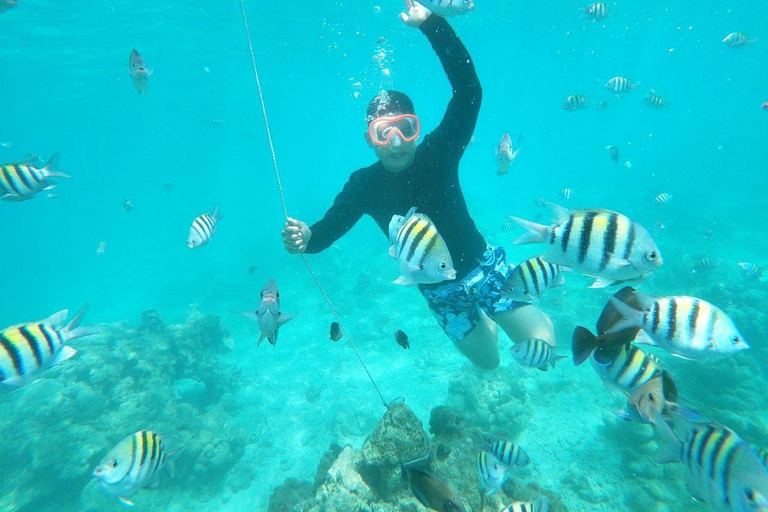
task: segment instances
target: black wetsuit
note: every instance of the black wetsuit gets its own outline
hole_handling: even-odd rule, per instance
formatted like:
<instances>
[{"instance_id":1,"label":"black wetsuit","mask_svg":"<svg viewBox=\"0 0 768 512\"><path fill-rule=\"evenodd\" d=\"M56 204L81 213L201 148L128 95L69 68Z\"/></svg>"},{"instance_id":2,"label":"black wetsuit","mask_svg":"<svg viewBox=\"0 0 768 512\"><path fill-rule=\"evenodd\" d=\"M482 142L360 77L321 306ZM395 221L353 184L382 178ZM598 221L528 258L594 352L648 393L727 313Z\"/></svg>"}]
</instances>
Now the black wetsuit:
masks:
<instances>
[{"instance_id":1,"label":"black wetsuit","mask_svg":"<svg viewBox=\"0 0 768 512\"><path fill-rule=\"evenodd\" d=\"M413 206L431 218L448 246L457 274L457 279L461 279L479 265L486 243L469 214L460 186L458 172L459 162L473 134L481 103L482 91L475 69L467 50L444 18L432 14L419 28L427 37L439 58L453 89L453 94L441 124L417 147L413 163L409 168L399 172L388 172L380 161L354 172L323 218L310 227L312 234L306 250L307 254L321 252L351 229L364 214L371 216L387 237L389 223L393 215L404 215Z\"/></svg>"}]
</instances>

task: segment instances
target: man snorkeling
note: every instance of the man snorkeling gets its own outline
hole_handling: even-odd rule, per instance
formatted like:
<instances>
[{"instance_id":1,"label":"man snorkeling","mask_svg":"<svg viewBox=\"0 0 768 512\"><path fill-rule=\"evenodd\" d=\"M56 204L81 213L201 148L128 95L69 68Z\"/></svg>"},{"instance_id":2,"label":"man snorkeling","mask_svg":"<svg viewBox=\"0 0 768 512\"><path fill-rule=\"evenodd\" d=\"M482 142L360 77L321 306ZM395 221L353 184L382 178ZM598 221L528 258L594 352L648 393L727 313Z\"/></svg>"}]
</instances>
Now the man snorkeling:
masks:
<instances>
[{"instance_id":1,"label":"man snorkeling","mask_svg":"<svg viewBox=\"0 0 768 512\"><path fill-rule=\"evenodd\" d=\"M378 162L354 172L322 219L310 227L303 222L289 217L282 232L284 244L289 253L320 253L349 231L365 213L372 217L386 236L392 215L404 215L412 206L431 218L448 246L456 272L456 280L430 285L419 285L419 289L444 332L470 361L481 368L492 369L500 365L497 325L515 342L537 337L555 347L554 327L548 316L530 303L512 301L501 294L501 289L512 268L506 261L505 249L488 245L470 217L460 186L458 171L460 160L473 134L481 103L482 89L469 53L447 21L413 0L406 0L407 13L402 13L401 18L407 25L420 29L435 50L452 87L453 94L441 124L418 145L421 127L412 102L406 94L394 90L383 91L370 101L367 110L368 128L364 137L378 158Z\"/></svg>"}]
</instances>

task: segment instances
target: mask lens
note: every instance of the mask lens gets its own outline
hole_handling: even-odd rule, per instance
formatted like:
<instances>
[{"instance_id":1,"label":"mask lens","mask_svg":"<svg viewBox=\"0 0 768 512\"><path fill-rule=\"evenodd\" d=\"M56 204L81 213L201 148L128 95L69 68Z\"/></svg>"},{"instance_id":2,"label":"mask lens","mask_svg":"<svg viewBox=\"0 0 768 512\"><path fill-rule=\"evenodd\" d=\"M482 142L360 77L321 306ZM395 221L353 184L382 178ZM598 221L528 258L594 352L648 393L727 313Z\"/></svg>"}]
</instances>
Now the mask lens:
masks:
<instances>
[{"instance_id":1,"label":"mask lens","mask_svg":"<svg viewBox=\"0 0 768 512\"><path fill-rule=\"evenodd\" d=\"M369 127L369 133L374 143L381 145L386 145L390 140L392 135L396 133L406 142L410 142L414 140L418 137L420 129L419 121L416 116L408 114L408 115L399 116L392 118L384 118L373 121Z\"/></svg>"}]
</instances>

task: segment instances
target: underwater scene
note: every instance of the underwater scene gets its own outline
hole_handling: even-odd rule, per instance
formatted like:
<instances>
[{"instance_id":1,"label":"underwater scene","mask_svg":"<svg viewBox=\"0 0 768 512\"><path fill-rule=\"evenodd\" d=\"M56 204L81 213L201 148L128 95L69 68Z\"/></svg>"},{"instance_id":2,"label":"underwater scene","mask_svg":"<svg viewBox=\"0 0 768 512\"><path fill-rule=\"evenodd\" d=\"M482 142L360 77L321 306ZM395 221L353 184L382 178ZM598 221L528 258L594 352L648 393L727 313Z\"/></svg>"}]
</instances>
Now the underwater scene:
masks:
<instances>
[{"instance_id":1,"label":"underwater scene","mask_svg":"<svg viewBox=\"0 0 768 512\"><path fill-rule=\"evenodd\" d=\"M4 297L0 302L0 512L148 511L391 512L585 512L589 511L768 512L768 0L672 2L554 0L542 3L485 0L177 1L0 0L0 208Z\"/></svg>"}]
</instances>

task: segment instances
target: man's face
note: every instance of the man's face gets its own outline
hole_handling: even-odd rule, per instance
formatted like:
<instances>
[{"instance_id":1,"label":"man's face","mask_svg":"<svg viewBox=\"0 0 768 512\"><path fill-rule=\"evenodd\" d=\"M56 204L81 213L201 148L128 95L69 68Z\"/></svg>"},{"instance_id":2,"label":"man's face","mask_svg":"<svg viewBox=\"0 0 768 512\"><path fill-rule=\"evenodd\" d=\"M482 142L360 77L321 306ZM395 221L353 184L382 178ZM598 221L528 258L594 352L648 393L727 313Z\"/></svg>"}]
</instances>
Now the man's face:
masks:
<instances>
[{"instance_id":1,"label":"man's face","mask_svg":"<svg viewBox=\"0 0 768 512\"><path fill-rule=\"evenodd\" d=\"M393 172L399 172L408 168L413 162L416 152L418 141L418 135L412 140L408 141L401 137L399 131L394 131L385 145L375 144L371 138L370 132L366 132L365 136L367 142L374 150L377 157L388 171ZM397 113L377 118L377 120L383 120L396 119L400 117Z\"/></svg>"}]
</instances>

